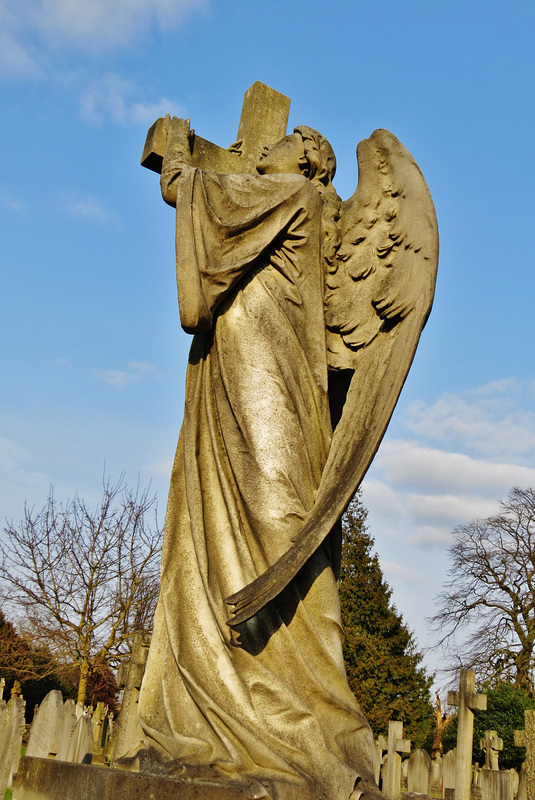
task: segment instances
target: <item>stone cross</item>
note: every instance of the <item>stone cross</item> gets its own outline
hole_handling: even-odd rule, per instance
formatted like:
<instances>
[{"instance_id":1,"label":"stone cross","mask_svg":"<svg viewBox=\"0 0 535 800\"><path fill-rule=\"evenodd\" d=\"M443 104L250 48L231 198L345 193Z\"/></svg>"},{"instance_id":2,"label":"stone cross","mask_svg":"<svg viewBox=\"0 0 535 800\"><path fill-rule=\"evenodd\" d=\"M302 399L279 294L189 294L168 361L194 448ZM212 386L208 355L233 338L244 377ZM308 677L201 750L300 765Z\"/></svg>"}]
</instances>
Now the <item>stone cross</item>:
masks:
<instances>
[{"instance_id":1,"label":"stone cross","mask_svg":"<svg viewBox=\"0 0 535 800\"><path fill-rule=\"evenodd\" d=\"M379 746L384 750L386 744L387 754L385 760L383 769L382 792L384 796L390 800L398 800L401 795L401 757L398 753L410 753L411 742L403 739L403 723L400 721L389 721L388 738L381 736L379 739Z\"/></svg>"},{"instance_id":2,"label":"stone cross","mask_svg":"<svg viewBox=\"0 0 535 800\"><path fill-rule=\"evenodd\" d=\"M516 730L514 733L514 742L516 747L525 747L526 751L526 770L527 800L535 800L535 709L528 709L524 711L524 730Z\"/></svg>"},{"instance_id":3,"label":"stone cross","mask_svg":"<svg viewBox=\"0 0 535 800\"><path fill-rule=\"evenodd\" d=\"M5 685L5 678L1 678L0 681L0 702L3 698L3 696Z\"/></svg>"},{"instance_id":4,"label":"stone cross","mask_svg":"<svg viewBox=\"0 0 535 800\"><path fill-rule=\"evenodd\" d=\"M260 82L256 82L245 93L236 144L227 150L195 134L193 139L192 162L194 166L222 173L232 173L253 172L265 145L273 144L285 136L286 132L290 102L289 98ZM166 136L164 118L159 118L149 130L141 160L142 165L156 172L160 172L166 144Z\"/></svg>"},{"instance_id":5,"label":"stone cross","mask_svg":"<svg viewBox=\"0 0 535 800\"><path fill-rule=\"evenodd\" d=\"M475 693L475 673L471 670L460 670L460 676L459 691L448 692L448 705L458 706L458 722L456 768L455 789L455 800L470 800L470 791L472 771L472 755L474 710L485 710L487 706L487 695Z\"/></svg>"},{"instance_id":6,"label":"stone cross","mask_svg":"<svg viewBox=\"0 0 535 800\"><path fill-rule=\"evenodd\" d=\"M498 756L499 751L503 750L503 740L497 736L497 732L493 730L487 730L483 739L480 740L480 747L485 753L485 767L488 769L497 770L499 769Z\"/></svg>"}]
</instances>

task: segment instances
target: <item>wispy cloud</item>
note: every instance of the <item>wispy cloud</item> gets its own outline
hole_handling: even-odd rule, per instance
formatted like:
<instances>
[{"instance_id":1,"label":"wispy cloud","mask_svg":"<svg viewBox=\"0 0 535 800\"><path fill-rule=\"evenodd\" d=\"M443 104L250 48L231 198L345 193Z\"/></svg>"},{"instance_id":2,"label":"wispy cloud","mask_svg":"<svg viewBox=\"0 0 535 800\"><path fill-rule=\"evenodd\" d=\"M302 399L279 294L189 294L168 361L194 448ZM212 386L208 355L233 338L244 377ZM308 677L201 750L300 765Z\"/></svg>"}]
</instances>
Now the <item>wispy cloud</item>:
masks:
<instances>
[{"instance_id":1,"label":"wispy cloud","mask_svg":"<svg viewBox=\"0 0 535 800\"><path fill-rule=\"evenodd\" d=\"M111 370L93 369L92 372L98 379L113 386L118 389L123 389L127 386L138 381L154 372L154 366L145 362L129 362L127 370Z\"/></svg>"},{"instance_id":2,"label":"wispy cloud","mask_svg":"<svg viewBox=\"0 0 535 800\"><path fill-rule=\"evenodd\" d=\"M9 211L18 213L23 211L27 208L26 204L15 195L6 187L0 187L0 206ZM0 50L1 48L1 39L0 41Z\"/></svg>"},{"instance_id":3,"label":"wispy cloud","mask_svg":"<svg viewBox=\"0 0 535 800\"><path fill-rule=\"evenodd\" d=\"M143 36L147 37L156 28L168 30L180 25L188 14L205 11L211 0L0 0L0 64L5 74L27 75L36 73L44 51L51 53L55 50L66 49L98 53L111 48L126 47Z\"/></svg>"},{"instance_id":4,"label":"wispy cloud","mask_svg":"<svg viewBox=\"0 0 535 800\"><path fill-rule=\"evenodd\" d=\"M107 208L95 197L91 195L86 195L77 199L73 199L66 204L67 213L73 216L99 221L110 221L116 217L116 213Z\"/></svg>"},{"instance_id":5,"label":"wispy cloud","mask_svg":"<svg viewBox=\"0 0 535 800\"><path fill-rule=\"evenodd\" d=\"M409 430L420 438L464 452L473 452L493 459L530 461L535 455L535 411L532 407L534 398L533 382L520 383L511 379L505 379L480 388L456 394L444 394L435 403L428 405L422 402L414 403L409 409L406 425Z\"/></svg>"},{"instance_id":6,"label":"wispy cloud","mask_svg":"<svg viewBox=\"0 0 535 800\"><path fill-rule=\"evenodd\" d=\"M140 91L138 87L129 81L114 73L108 73L99 82L95 83L84 92L80 101L80 116L85 123L98 125L110 121L120 125L132 124L149 125L160 116L164 116L167 112L178 115L183 114L183 109L175 102L165 97L155 102L144 102L139 99Z\"/></svg>"},{"instance_id":7,"label":"wispy cloud","mask_svg":"<svg viewBox=\"0 0 535 800\"><path fill-rule=\"evenodd\" d=\"M445 548L452 542L452 529L475 518L485 518L497 512L499 501L506 497L512 486L535 486L535 422L533 382L522 383L508 379L456 395L446 393L431 404L416 403L409 407L405 424L412 438L385 441L379 451L364 487L364 499L376 527L392 539L409 542L421 549Z\"/></svg>"}]
</instances>

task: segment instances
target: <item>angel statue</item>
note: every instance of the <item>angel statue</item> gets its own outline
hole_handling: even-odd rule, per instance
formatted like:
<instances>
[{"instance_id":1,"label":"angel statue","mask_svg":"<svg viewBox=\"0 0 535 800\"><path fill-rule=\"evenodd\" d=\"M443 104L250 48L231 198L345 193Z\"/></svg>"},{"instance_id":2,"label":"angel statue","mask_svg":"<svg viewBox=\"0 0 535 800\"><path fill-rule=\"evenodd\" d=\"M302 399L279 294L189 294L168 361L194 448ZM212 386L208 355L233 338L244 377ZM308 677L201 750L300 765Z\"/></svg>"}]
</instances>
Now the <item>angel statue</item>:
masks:
<instances>
[{"instance_id":1,"label":"angel statue","mask_svg":"<svg viewBox=\"0 0 535 800\"><path fill-rule=\"evenodd\" d=\"M380 795L374 779L372 732L346 681L337 583L341 552L340 516L363 478L388 424L432 303L438 254L437 228L432 200L419 168L402 144L387 130L378 130L358 145L359 184L353 196L343 203L334 189L335 155L328 141L317 131L303 125L265 149L254 172L225 174L191 165L194 135L187 120L167 117L164 122L166 142L161 171L162 198L176 209L176 264L181 325L194 335L187 369L184 417L172 473L165 528L160 595L138 710L144 740L122 760L123 766L182 780L199 780L219 791L223 784L239 796L280 800L346 800ZM238 142L232 157L240 159Z\"/></svg>"}]
</instances>

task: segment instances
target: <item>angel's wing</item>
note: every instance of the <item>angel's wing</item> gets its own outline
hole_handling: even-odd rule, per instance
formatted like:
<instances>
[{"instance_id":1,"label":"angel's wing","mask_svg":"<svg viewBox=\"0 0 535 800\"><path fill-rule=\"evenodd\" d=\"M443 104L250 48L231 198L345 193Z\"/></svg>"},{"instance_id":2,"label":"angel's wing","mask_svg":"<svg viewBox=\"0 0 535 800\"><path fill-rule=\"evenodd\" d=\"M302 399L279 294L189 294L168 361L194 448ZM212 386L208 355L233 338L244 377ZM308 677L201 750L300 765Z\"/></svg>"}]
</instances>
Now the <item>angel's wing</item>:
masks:
<instances>
[{"instance_id":1,"label":"angel's wing","mask_svg":"<svg viewBox=\"0 0 535 800\"><path fill-rule=\"evenodd\" d=\"M341 206L341 244L327 279L326 306L327 343L330 370L352 370L352 375L340 419L334 431L330 451L314 504L299 535L290 549L262 575L226 600L233 607L234 616L228 623L232 628L247 620L280 593L326 537L346 507L365 474L383 437L414 356L420 335L431 309L438 261L438 233L434 208L428 188L419 168L404 146L387 130L378 130L358 145L359 183L354 195Z\"/></svg>"}]
</instances>

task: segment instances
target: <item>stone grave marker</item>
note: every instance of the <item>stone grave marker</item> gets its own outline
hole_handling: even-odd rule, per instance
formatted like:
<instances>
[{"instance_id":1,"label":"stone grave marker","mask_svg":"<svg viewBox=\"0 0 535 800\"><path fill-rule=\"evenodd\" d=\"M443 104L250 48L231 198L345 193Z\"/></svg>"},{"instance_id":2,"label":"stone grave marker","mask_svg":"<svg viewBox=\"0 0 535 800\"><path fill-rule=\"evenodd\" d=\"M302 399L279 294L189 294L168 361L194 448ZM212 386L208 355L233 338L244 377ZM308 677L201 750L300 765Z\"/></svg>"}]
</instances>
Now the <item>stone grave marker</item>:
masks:
<instances>
[{"instance_id":1,"label":"stone grave marker","mask_svg":"<svg viewBox=\"0 0 535 800\"><path fill-rule=\"evenodd\" d=\"M525 778L526 794L527 800L535 800L535 709L526 709L524 712L524 730L514 732L514 742L516 747L525 747L526 751L525 768ZM522 773L519 780L522 782Z\"/></svg>"},{"instance_id":2,"label":"stone grave marker","mask_svg":"<svg viewBox=\"0 0 535 800\"><path fill-rule=\"evenodd\" d=\"M455 792L455 800L470 800L470 788L472 780L472 755L474 710L485 710L487 705L487 697L483 694L475 694L475 673L471 670L460 670L460 676L459 691L448 692L448 704L457 706L458 710L457 756L456 763Z\"/></svg>"},{"instance_id":3,"label":"stone grave marker","mask_svg":"<svg viewBox=\"0 0 535 800\"><path fill-rule=\"evenodd\" d=\"M384 761L382 772L382 793L389 800L398 800L401 796L401 757L399 753L410 753L410 741L403 739L403 723L400 721L390 721L389 726L387 748L387 754Z\"/></svg>"},{"instance_id":4,"label":"stone grave marker","mask_svg":"<svg viewBox=\"0 0 535 800\"><path fill-rule=\"evenodd\" d=\"M480 740L480 749L485 752L485 767L488 769L499 770L499 753L503 748L503 739L499 738L496 731L492 730L487 730L485 733L484 738Z\"/></svg>"},{"instance_id":5,"label":"stone grave marker","mask_svg":"<svg viewBox=\"0 0 535 800\"><path fill-rule=\"evenodd\" d=\"M5 678L1 678L0 681L0 701L4 700L3 699L3 695L5 686Z\"/></svg>"},{"instance_id":6,"label":"stone grave marker","mask_svg":"<svg viewBox=\"0 0 535 800\"><path fill-rule=\"evenodd\" d=\"M446 798L450 797L453 798L455 790L456 769L457 755L455 748L445 754L443 762L443 784L442 797Z\"/></svg>"},{"instance_id":7,"label":"stone grave marker","mask_svg":"<svg viewBox=\"0 0 535 800\"><path fill-rule=\"evenodd\" d=\"M430 794L430 789L432 762L428 753L418 747L411 755L407 762L407 791L411 793Z\"/></svg>"},{"instance_id":8,"label":"stone grave marker","mask_svg":"<svg viewBox=\"0 0 535 800\"><path fill-rule=\"evenodd\" d=\"M46 758L50 755L57 755L63 726L63 702L62 693L58 690L52 690L46 695L39 708L32 724L26 754L28 756Z\"/></svg>"},{"instance_id":9,"label":"stone grave marker","mask_svg":"<svg viewBox=\"0 0 535 800\"><path fill-rule=\"evenodd\" d=\"M143 734L137 719L139 695L146 664L150 642L150 636L139 631L134 637L131 655L129 659L122 662L118 672L117 679L118 685L124 687L120 713L114 731L114 735L111 747L111 759L112 763L128 752L141 738Z\"/></svg>"},{"instance_id":10,"label":"stone grave marker","mask_svg":"<svg viewBox=\"0 0 535 800\"><path fill-rule=\"evenodd\" d=\"M92 762L93 747L93 728L90 719L86 716L82 716L77 721L71 740L66 760L70 762L89 764Z\"/></svg>"},{"instance_id":11,"label":"stone grave marker","mask_svg":"<svg viewBox=\"0 0 535 800\"><path fill-rule=\"evenodd\" d=\"M526 766L526 762L524 761L521 768L519 775L519 781L516 794L518 800L527 800L527 779L526 777L527 773Z\"/></svg>"},{"instance_id":12,"label":"stone grave marker","mask_svg":"<svg viewBox=\"0 0 535 800\"><path fill-rule=\"evenodd\" d=\"M430 789L436 793L440 793L442 796L442 785L443 763L443 757L440 752L436 752L432 760L430 783Z\"/></svg>"},{"instance_id":13,"label":"stone grave marker","mask_svg":"<svg viewBox=\"0 0 535 800\"><path fill-rule=\"evenodd\" d=\"M15 695L11 697L5 708L0 721L0 797L3 797L11 781L12 776L16 773L20 757L22 742L22 735L24 727L24 718L25 700L20 696Z\"/></svg>"},{"instance_id":14,"label":"stone grave marker","mask_svg":"<svg viewBox=\"0 0 535 800\"><path fill-rule=\"evenodd\" d=\"M481 790L481 796L482 800L514 800L514 782L510 770L502 771L484 768L479 772L479 786Z\"/></svg>"},{"instance_id":15,"label":"stone grave marker","mask_svg":"<svg viewBox=\"0 0 535 800\"><path fill-rule=\"evenodd\" d=\"M62 727L56 759L66 761L68 756L71 741L77 721L76 710L76 705L73 699L67 699L63 706L63 720Z\"/></svg>"}]
</instances>

